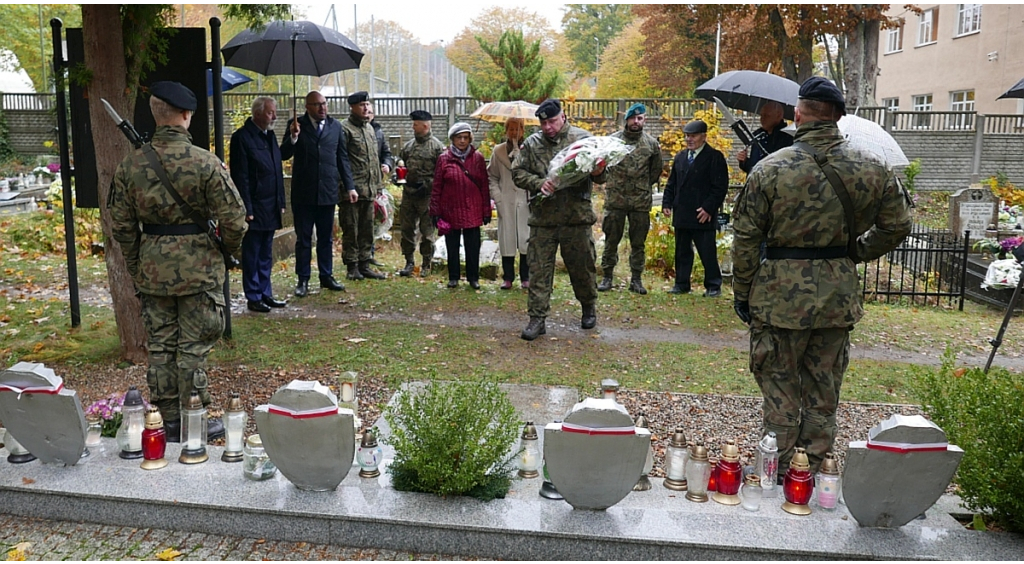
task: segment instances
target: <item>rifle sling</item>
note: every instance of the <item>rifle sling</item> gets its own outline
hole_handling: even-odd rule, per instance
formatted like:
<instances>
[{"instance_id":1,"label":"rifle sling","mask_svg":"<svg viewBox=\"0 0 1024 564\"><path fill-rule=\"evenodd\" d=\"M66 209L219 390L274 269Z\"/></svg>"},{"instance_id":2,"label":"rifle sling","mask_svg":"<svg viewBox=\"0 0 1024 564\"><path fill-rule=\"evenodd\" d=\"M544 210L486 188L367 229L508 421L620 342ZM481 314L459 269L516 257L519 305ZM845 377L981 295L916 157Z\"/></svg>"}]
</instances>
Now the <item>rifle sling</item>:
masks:
<instances>
[{"instance_id":1,"label":"rifle sling","mask_svg":"<svg viewBox=\"0 0 1024 564\"><path fill-rule=\"evenodd\" d=\"M145 144L142 149L151 166L164 187L189 219L201 228L203 233L209 233L210 227L210 222L193 209L181 196L171 183L162 164L159 157L153 149L151 144Z\"/></svg>"},{"instance_id":2,"label":"rifle sling","mask_svg":"<svg viewBox=\"0 0 1024 564\"><path fill-rule=\"evenodd\" d=\"M853 203L845 183L824 155L818 152L815 148L803 141L796 141L793 146L810 154L823 172L836 193L842 205L844 212L848 239L847 248L847 256L856 262L856 247L857 237L854 232L854 226L855 216Z\"/></svg>"}]
</instances>

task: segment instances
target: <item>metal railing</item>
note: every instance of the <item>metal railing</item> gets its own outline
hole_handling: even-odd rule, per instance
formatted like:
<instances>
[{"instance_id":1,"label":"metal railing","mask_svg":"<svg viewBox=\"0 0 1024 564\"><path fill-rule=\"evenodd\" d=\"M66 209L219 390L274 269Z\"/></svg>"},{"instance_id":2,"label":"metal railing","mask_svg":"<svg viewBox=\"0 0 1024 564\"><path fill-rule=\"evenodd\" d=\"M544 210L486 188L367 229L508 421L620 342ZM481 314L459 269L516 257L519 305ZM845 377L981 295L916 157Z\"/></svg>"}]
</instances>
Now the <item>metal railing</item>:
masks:
<instances>
[{"instance_id":1,"label":"metal railing","mask_svg":"<svg viewBox=\"0 0 1024 564\"><path fill-rule=\"evenodd\" d=\"M976 112L953 112L949 111L909 112L898 111L889 113L890 130L897 131L974 131L975 121Z\"/></svg>"},{"instance_id":2,"label":"metal railing","mask_svg":"<svg viewBox=\"0 0 1024 564\"><path fill-rule=\"evenodd\" d=\"M854 109L851 113L857 116L874 122L880 125L884 125L886 117L887 111L886 107L882 106L873 106L869 107L859 107Z\"/></svg>"},{"instance_id":3,"label":"metal railing","mask_svg":"<svg viewBox=\"0 0 1024 564\"><path fill-rule=\"evenodd\" d=\"M969 231L961 237L949 231L916 226L899 247L877 260L863 265L862 290L864 298L887 302L905 300L916 304L941 305L944 301L951 306L956 299L959 310L963 311L967 273L967 260L969 249Z\"/></svg>"},{"instance_id":4,"label":"metal railing","mask_svg":"<svg viewBox=\"0 0 1024 564\"><path fill-rule=\"evenodd\" d=\"M26 93L3 93L2 100L2 108L5 110L50 110L54 108L55 104L55 95L47 93L40 94Z\"/></svg>"}]
</instances>

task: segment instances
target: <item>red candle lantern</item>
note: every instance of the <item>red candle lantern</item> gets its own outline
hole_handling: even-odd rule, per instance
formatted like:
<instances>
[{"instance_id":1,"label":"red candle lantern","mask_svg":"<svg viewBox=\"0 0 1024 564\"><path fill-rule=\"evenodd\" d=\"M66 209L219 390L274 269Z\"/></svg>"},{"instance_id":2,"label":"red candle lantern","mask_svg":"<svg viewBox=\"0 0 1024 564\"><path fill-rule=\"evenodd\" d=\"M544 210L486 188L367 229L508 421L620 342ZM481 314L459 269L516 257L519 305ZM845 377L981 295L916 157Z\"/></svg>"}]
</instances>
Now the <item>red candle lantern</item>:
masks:
<instances>
[{"instance_id":1,"label":"red candle lantern","mask_svg":"<svg viewBox=\"0 0 1024 564\"><path fill-rule=\"evenodd\" d=\"M406 181L408 170L403 161L399 160L397 164L396 171L396 184L406 184Z\"/></svg>"},{"instance_id":2,"label":"red candle lantern","mask_svg":"<svg viewBox=\"0 0 1024 564\"><path fill-rule=\"evenodd\" d=\"M786 501L782 506L782 510L795 515L809 515L811 510L808 504L813 492L813 479L805 449L797 447L790 464L789 469L784 477L783 490Z\"/></svg>"},{"instance_id":3,"label":"red candle lantern","mask_svg":"<svg viewBox=\"0 0 1024 564\"><path fill-rule=\"evenodd\" d=\"M708 492L717 492L718 464L718 458L710 457L709 459L709 463L711 467L711 471L707 489Z\"/></svg>"},{"instance_id":4,"label":"red candle lantern","mask_svg":"<svg viewBox=\"0 0 1024 564\"><path fill-rule=\"evenodd\" d=\"M715 474L716 482L716 493L712 496L716 502L727 505L737 505L741 503L738 493L743 480L742 473L742 468L739 462L739 452L734 440L728 440L722 448L722 457L716 466Z\"/></svg>"},{"instance_id":5,"label":"red candle lantern","mask_svg":"<svg viewBox=\"0 0 1024 564\"><path fill-rule=\"evenodd\" d=\"M150 406L145 416L145 428L142 434L142 451L144 459L141 469L153 470L162 468L168 465L168 461L164 458L167 441L166 433L160 412L155 406Z\"/></svg>"}]
</instances>

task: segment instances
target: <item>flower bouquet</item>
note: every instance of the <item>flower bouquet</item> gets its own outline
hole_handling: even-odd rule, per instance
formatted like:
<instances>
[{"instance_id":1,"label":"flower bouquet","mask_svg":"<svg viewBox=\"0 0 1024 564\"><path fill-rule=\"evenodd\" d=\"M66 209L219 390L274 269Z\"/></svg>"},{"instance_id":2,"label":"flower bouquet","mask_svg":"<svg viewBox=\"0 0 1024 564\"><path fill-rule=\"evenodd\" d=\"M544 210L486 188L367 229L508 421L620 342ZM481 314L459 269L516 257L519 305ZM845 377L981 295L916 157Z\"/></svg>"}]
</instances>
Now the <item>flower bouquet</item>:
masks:
<instances>
[{"instance_id":1,"label":"flower bouquet","mask_svg":"<svg viewBox=\"0 0 1024 564\"><path fill-rule=\"evenodd\" d=\"M587 177L602 163L609 167L619 164L634 148L617 138L605 136L597 136L581 139L562 150L550 161L548 179L553 181L557 189L577 182Z\"/></svg>"},{"instance_id":2,"label":"flower bouquet","mask_svg":"<svg viewBox=\"0 0 1024 564\"><path fill-rule=\"evenodd\" d=\"M1021 265L1016 259L1005 259L1003 260L996 260L991 262L986 273L985 279L981 284L981 289L1005 289L1014 288L1017 286L1021 272Z\"/></svg>"},{"instance_id":3,"label":"flower bouquet","mask_svg":"<svg viewBox=\"0 0 1024 564\"><path fill-rule=\"evenodd\" d=\"M395 212L394 198L386 188L382 188L374 200L373 211L373 230L375 239L382 238L384 235L389 233L392 226Z\"/></svg>"},{"instance_id":4,"label":"flower bouquet","mask_svg":"<svg viewBox=\"0 0 1024 564\"><path fill-rule=\"evenodd\" d=\"M114 393L105 398L93 402L85 411L85 416L99 416L103 421L102 431L101 436L114 438L122 420L122 409L125 393ZM145 409L149 407L149 403L143 400Z\"/></svg>"}]
</instances>

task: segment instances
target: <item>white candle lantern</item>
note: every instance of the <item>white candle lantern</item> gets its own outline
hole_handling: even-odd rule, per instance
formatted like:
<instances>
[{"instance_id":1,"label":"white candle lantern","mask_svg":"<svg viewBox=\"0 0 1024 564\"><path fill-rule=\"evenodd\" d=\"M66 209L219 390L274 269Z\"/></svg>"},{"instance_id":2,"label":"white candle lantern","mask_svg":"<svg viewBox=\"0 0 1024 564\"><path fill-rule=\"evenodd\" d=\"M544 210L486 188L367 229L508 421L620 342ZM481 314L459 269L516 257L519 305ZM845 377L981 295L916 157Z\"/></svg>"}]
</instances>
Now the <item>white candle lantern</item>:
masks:
<instances>
[{"instance_id":1,"label":"white candle lantern","mask_svg":"<svg viewBox=\"0 0 1024 564\"><path fill-rule=\"evenodd\" d=\"M542 456L540 451L538 434L533 422L529 421L525 424L521 438L521 450L518 461L519 471L518 475L523 478L531 479L539 476L539 471L542 461Z\"/></svg>"},{"instance_id":2,"label":"white candle lantern","mask_svg":"<svg viewBox=\"0 0 1024 564\"><path fill-rule=\"evenodd\" d=\"M686 467L689 457L689 450L687 446L687 442L682 428L677 427L666 450L666 478L663 483L666 488L677 491L686 491L687 487L686 472Z\"/></svg>"},{"instance_id":3,"label":"white candle lantern","mask_svg":"<svg viewBox=\"0 0 1024 564\"><path fill-rule=\"evenodd\" d=\"M185 464L195 464L204 462L209 459L206 448L208 439L207 412L200 399L197 391L193 390L189 399L188 407L184 410L182 417L181 438L183 445L179 458L179 462Z\"/></svg>"},{"instance_id":4,"label":"white candle lantern","mask_svg":"<svg viewBox=\"0 0 1024 564\"><path fill-rule=\"evenodd\" d=\"M124 459L137 459L143 457L142 444L142 436L145 426L145 408L143 399L141 394L135 386L131 386L125 395L122 407L122 422L116 434L117 442L120 449L119 456Z\"/></svg>"},{"instance_id":5,"label":"white candle lantern","mask_svg":"<svg viewBox=\"0 0 1024 564\"><path fill-rule=\"evenodd\" d=\"M358 374L353 371L347 371L338 376L339 403L339 407L350 408L354 413L358 414L357 392Z\"/></svg>"},{"instance_id":6,"label":"white candle lantern","mask_svg":"<svg viewBox=\"0 0 1024 564\"><path fill-rule=\"evenodd\" d=\"M226 439L225 449L220 460L231 463L243 461L243 440L247 417L246 411L238 393L234 392L230 400L224 416L225 435Z\"/></svg>"}]
</instances>

